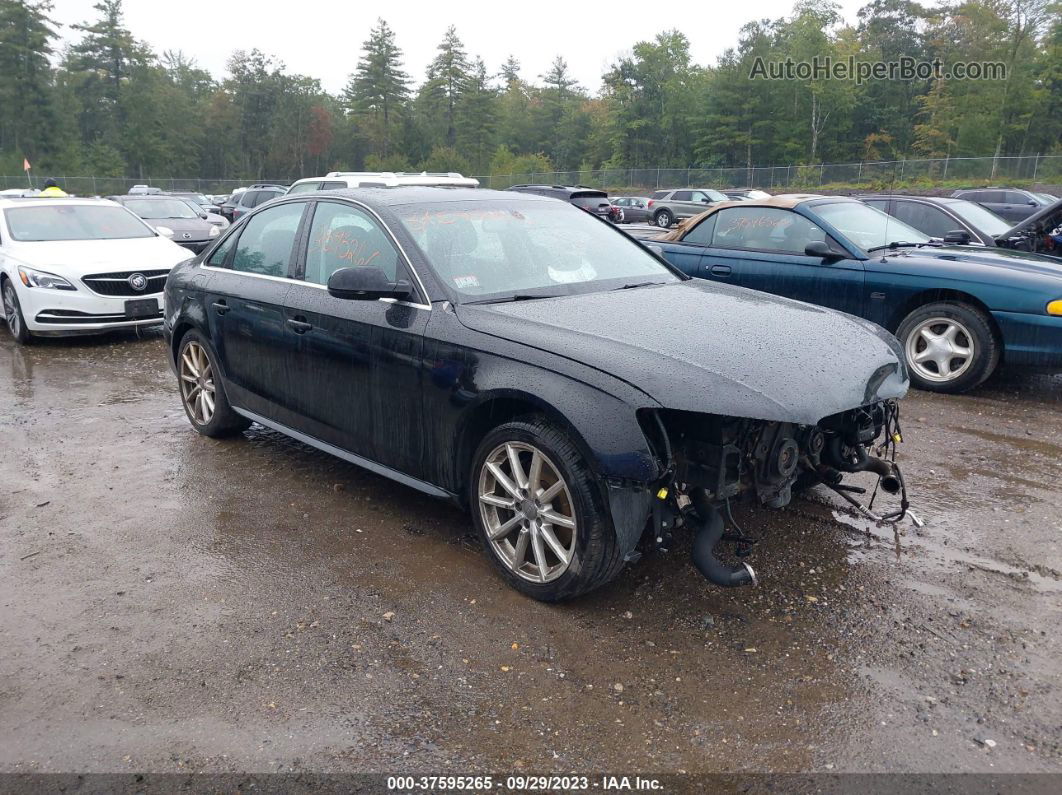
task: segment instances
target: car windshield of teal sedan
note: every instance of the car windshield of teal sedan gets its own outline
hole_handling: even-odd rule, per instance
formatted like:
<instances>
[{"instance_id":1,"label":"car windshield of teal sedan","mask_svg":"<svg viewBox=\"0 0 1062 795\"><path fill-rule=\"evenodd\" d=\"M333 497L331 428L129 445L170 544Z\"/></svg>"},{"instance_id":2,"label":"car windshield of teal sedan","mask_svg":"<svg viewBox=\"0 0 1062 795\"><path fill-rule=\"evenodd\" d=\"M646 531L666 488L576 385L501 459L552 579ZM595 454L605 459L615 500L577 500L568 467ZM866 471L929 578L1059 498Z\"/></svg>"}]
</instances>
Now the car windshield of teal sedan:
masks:
<instances>
[{"instance_id":1,"label":"car windshield of teal sedan","mask_svg":"<svg viewBox=\"0 0 1062 795\"><path fill-rule=\"evenodd\" d=\"M833 226L845 236L867 251L885 247L893 243L904 243L915 244L929 242L929 237L895 218L860 202L852 201L844 201L817 205L812 208L815 214Z\"/></svg>"},{"instance_id":2,"label":"car windshield of teal sedan","mask_svg":"<svg viewBox=\"0 0 1062 795\"><path fill-rule=\"evenodd\" d=\"M682 280L636 242L586 212L559 201L516 201L508 202L462 202L398 206L394 210L426 256L439 277L448 287L471 299L518 297L544 297L606 290L633 285L674 282Z\"/></svg>"},{"instance_id":3,"label":"car windshield of teal sedan","mask_svg":"<svg viewBox=\"0 0 1062 795\"><path fill-rule=\"evenodd\" d=\"M49 204L42 206L30 206L6 209L5 217L12 240L30 242L124 239L153 237L155 233L133 214L121 207L101 205L96 206L88 205Z\"/></svg>"}]
</instances>

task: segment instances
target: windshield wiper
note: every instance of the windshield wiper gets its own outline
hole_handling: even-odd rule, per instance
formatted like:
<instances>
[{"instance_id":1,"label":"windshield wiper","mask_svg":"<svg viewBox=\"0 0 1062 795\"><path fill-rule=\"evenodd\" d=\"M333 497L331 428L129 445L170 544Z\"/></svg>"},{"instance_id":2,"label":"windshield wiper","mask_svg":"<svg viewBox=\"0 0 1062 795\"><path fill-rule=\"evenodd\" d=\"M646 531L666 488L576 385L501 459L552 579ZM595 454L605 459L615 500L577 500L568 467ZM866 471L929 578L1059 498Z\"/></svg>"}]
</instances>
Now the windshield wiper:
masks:
<instances>
[{"instance_id":1,"label":"windshield wiper","mask_svg":"<svg viewBox=\"0 0 1062 795\"><path fill-rule=\"evenodd\" d=\"M885 249L896 249L902 247L919 247L927 243L915 243L903 241L892 241L885 245L876 246L866 250L869 252Z\"/></svg>"},{"instance_id":2,"label":"windshield wiper","mask_svg":"<svg viewBox=\"0 0 1062 795\"><path fill-rule=\"evenodd\" d=\"M469 305L501 303L508 302L534 300L561 297L560 294L518 294L510 296L506 296L495 298L462 302Z\"/></svg>"},{"instance_id":3,"label":"windshield wiper","mask_svg":"<svg viewBox=\"0 0 1062 795\"><path fill-rule=\"evenodd\" d=\"M665 282L648 281L648 282L629 283L613 289L614 290L621 290L632 289L649 286L665 284Z\"/></svg>"}]
</instances>

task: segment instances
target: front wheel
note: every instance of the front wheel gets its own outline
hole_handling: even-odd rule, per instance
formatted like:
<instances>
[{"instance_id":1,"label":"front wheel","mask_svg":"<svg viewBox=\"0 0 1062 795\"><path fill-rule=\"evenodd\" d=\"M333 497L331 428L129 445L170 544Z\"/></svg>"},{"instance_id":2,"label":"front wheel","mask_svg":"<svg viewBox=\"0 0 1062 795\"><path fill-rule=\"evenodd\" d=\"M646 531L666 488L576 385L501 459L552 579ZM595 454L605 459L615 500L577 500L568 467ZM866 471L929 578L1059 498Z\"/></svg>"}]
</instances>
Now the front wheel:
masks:
<instances>
[{"instance_id":1,"label":"front wheel","mask_svg":"<svg viewBox=\"0 0 1062 795\"><path fill-rule=\"evenodd\" d=\"M489 432L476 450L470 480L470 504L476 528L491 560L511 586L538 601L555 602L573 598L609 582L624 566L614 531L589 468L567 435L540 417L511 421Z\"/></svg>"},{"instance_id":2,"label":"front wheel","mask_svg":"<svg viewBox=\"0 0 1062 795\"><path fill-rule=\"evenodd\" d=\"M654 216L654 223L661 228L670 228L675 219L669 210L661 210Z\"/></svg>"},{"instance_id":3,"label":"front wheel","mask_svg":"<svg viewBox=\"0 0 1062 795\"><path fill-rule=\"evenodd\" d=\"M13 283L7 279L3 279L2 301L6 323L11 334L17 343L25 345L32 341L32 337L26 326L25 320L21 308Z\"/></svg>"},{"instance_id":4,"label":"front wheel","mask_svg":"<svg viewBox=\"0 0 1062 795\"><path fill-rule=\"evenodd\" d=\"M238 434L250 427L251 421L234 411L228 401L218 367L216 354L207 339L197 331L192 330L186 333L180 344L177 361L178 378L182 403L189 420L196 431L206 436L216 438Z\"/></svg>"},{"instance_id":5,"label":"front wheel","mask_svg":"<svg viewBox=\"0 0 1062 795\"><path fill-rule=\"evenodd\" d=\"M946 301L928 304L913 310L900 324L897 336L903 347L912 382L915 386L924 390L945 393L959 393L972 389L986 380L996 370L1000 357L1000 346L987 316L978 309L963 303Z\"/></svg>"}]
</instances>

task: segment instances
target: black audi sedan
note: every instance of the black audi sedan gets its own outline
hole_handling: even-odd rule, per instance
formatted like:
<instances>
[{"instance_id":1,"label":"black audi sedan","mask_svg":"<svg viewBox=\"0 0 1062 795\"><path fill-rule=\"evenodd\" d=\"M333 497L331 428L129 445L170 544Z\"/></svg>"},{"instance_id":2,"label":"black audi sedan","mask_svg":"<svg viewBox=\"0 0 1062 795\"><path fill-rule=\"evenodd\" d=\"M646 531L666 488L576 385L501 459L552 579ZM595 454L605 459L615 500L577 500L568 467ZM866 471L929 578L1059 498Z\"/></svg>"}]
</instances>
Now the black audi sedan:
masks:
<instances>
[{"instance_id":1,"label":"black audi sedan","mask_svg":"<svg viewBox=\"0 0 1062 795\"><path fill-rule=\"evenodd\" d=\"M667 548L680 529L694 533L693 562L710 581L727 587L756 581L751 565L725 563L715 555L725 527L719 507L744 494L772 508L786 505L794 491L819 482L836 487L846 472L869 471L906 507L904 482L894 463L899 399L909 386L897 341L875 325L835 311L740 288L689 279L639 243L571 205L528 194L441 188L383 188L303 194L277 199L247 215L204 253L174 268L166 285L165 330L185 412L195 430L210 437L243 432L253 421L428 494L454 501L468 509L488 553L507 582L536 599L554 601L573 597L605 583L644 552Z\"/></svg>"}]
</instances>

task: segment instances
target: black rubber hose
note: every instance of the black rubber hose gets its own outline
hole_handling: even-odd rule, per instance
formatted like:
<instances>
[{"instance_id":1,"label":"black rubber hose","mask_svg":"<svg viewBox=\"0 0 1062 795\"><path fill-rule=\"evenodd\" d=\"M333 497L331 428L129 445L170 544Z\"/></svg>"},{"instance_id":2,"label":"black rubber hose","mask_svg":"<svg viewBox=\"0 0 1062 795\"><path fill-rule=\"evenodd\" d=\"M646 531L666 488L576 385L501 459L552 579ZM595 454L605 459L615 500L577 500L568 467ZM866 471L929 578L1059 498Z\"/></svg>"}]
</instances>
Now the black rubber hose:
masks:
<instances>
[{"instance_id":1,"label":"black rubber hose","mask_svg":"<svg viewBox=\"0 0 1062 795\"><path fill-rule=\"evenodd\" d=\"M727 566L714 556L714 549L723 535L724 527L722 516L710 503L703 489L696 489L691 494L691 500L699 519L691 555L694 565L707 580L721 587L734 587L757 583L755 572L746 562L734 567Z\"/></svg>"}]
</instances>

